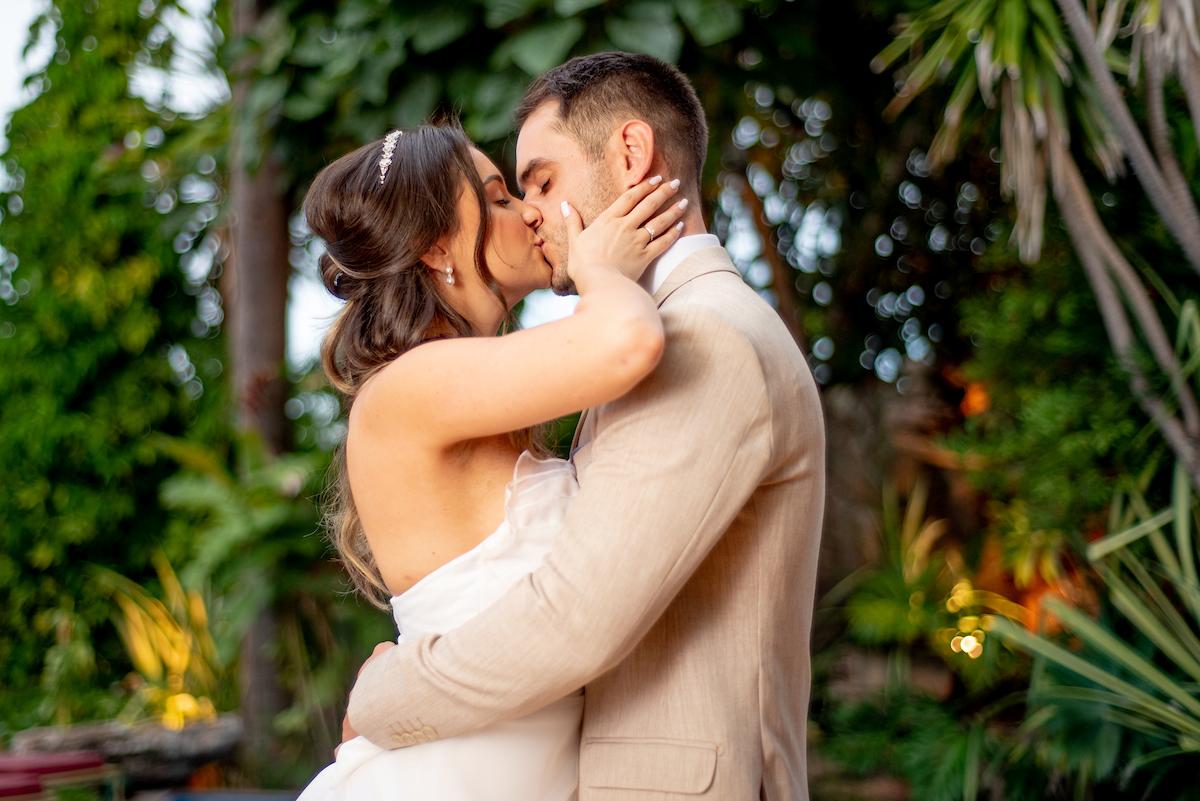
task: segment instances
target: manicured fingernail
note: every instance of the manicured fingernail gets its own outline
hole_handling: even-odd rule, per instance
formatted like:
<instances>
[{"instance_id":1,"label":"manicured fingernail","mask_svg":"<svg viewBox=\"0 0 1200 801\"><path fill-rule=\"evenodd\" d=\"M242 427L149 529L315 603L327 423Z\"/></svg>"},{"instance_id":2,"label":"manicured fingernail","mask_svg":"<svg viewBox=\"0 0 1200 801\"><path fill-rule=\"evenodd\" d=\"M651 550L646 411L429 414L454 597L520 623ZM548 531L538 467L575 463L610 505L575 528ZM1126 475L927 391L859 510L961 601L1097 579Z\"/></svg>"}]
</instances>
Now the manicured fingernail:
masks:
<instances>
[{"instance_id":1,"label":"manicured fingernail","mask_svg":"<svg viewBox=\"0 0 1200 801\"><path fill-rule=\"evenodd\" d=\"M674 226L677 231L682 231L684 227L684 225L683 221L681 221L677 223Z\"/></svg>"},{"instance_id":2,"label":"manicured fingernail","mask_svg":"<svg viewBox=\"0 0 1200 801\"><path fill-rule=\"evenodd\" d=\"M564 218L570 217L571 210L570 205L566 200L562 201L560 206L561 212Z\"/></svg>"},{"instance_id":3,"label":"manicured fingernail","mask_svg":"<svg viewBox=\"0 0 1200 801\"><path fill-rule=\"evenodd\" d=\"M661 183L663 179L661 175L657 175L649 179L648 183L652 186L656 186Z\"/></svg>"},{"instance_id":4,"label":"manicured fingernail","mask_svg":"<svg viewBox=\"0 0 1200 801\"><path fill-rule=\"evenodd\" d=\"M680 179L675 179L670 182L669 186L673 189L678 189L680 185Z\"/></svg>"},{"instance_id":5,"label":"manicured fingernail","mask_svg":"<svg viewBox=\"0 0 1200 801\"><path fill-rule=\"evenodd\" d=\"M689 202L687 198L683 198L677 205L679 209L683 210L687 208Z\"/></svg>"}]
</instances>

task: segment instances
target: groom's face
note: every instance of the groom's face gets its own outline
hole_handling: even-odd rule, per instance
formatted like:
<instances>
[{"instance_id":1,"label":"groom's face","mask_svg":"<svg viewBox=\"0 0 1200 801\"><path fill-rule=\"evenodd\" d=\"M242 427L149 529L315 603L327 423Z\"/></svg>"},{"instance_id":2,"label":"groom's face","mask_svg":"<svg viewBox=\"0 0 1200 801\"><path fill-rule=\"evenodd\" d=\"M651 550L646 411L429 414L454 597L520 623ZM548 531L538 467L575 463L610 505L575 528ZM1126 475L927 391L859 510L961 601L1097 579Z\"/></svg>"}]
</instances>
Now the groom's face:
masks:
<instances>
[{"instance_id":1,"label":"groom's face","mask_svg":"<svg viewBox=\"0 0 1200 801\"><path fill-rule=\"evenodd\" d=\"M582 147L566 133L559 129L558 100L546 102L529 116L519 132L516 147L516 169L519 188L524 192L524 201L541 211L542 224L538 231L545 241L543 250L553 269L552 287L559 294L573 294L575 289L567 270L568 247L564 222L560 209L561 202L565 200L578 210L586 226L615 199L619 192L616 181L608 164L591 162Z\"/></svg>"}]
</instances>

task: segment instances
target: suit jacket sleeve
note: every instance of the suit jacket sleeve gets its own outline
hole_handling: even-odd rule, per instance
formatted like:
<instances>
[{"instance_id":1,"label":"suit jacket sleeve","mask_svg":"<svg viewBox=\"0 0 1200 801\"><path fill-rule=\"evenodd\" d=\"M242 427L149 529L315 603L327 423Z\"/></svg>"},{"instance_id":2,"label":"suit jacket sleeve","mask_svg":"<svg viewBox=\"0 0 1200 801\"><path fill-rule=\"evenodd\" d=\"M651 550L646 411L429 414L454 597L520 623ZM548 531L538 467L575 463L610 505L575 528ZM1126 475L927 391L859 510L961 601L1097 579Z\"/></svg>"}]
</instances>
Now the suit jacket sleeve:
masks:
<instances>
[{"instance_id":1,"label":"suit jacket sleeve","mask_svg":"<svg viewBox=\"0 0 1200 801\"><path fill-rule=\"evenodd\" d=\"M771 422L762 367L746 337L707 309L680 304L662 311L668 341L662 362L651 376L623 398L600 409L580 491L572 501L561 532L545 564L511 588L495 604L456 630L393 647L363 669L351 694L348 715L354 729L385 749L459 735L495 722L524 715L569 694L618 663L647 632L718 541L764 477L771 460Z\"/></svg>"}]
</instances>

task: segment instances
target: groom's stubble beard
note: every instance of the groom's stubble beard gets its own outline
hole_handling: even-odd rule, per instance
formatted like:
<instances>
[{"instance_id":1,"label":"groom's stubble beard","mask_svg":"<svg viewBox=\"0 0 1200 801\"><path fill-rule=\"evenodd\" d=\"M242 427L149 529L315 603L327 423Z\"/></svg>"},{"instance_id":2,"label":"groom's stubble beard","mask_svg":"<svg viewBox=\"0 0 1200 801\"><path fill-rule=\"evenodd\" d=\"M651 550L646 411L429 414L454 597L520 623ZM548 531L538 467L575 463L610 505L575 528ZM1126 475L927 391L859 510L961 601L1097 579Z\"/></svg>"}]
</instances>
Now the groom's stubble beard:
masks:
<instances>
[{"instance_id":1,"label":"groom's stubble beard","mask_svg":"<svg viewBox=\"0 0 1200 801\"><path fill-rule=\"evenodd\" d=\"M576 195L576 209L580 214L586 227L621 194L621 190L607 172L606 164L589 164L586 183ZM547 226L540 232L550 247L550 252L562 255L552 267L551 288L558 295L565 296L579 294L568 272L569 249L567 240L565 223L561 222L552 228Z\"/></svg>"}]
</instances>

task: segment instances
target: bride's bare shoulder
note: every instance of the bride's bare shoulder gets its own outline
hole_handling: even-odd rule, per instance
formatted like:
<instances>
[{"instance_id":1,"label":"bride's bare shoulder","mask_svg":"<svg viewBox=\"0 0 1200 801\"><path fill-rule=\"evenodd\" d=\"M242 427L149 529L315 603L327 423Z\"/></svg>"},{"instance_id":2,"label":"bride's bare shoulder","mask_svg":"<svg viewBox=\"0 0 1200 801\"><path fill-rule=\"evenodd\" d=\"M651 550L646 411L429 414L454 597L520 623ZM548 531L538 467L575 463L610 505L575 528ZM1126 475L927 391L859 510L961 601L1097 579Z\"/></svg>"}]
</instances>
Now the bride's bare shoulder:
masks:
<instances>
[{"instance_id":1,"label":"bride's bare shoulder","mask_svg":"<svg viewBox=\"0 0 1200 801\"><path fill-rule=\"evenodd\" d=\"M432 390L436 392L437 374L429 367L450 340L431 340L406 351L383 365L364 381L356 395L350 411L350 426L383 427L393 429L398 425L405 425L412 407L420 396Z\"/></svg>"}]
</instances>

